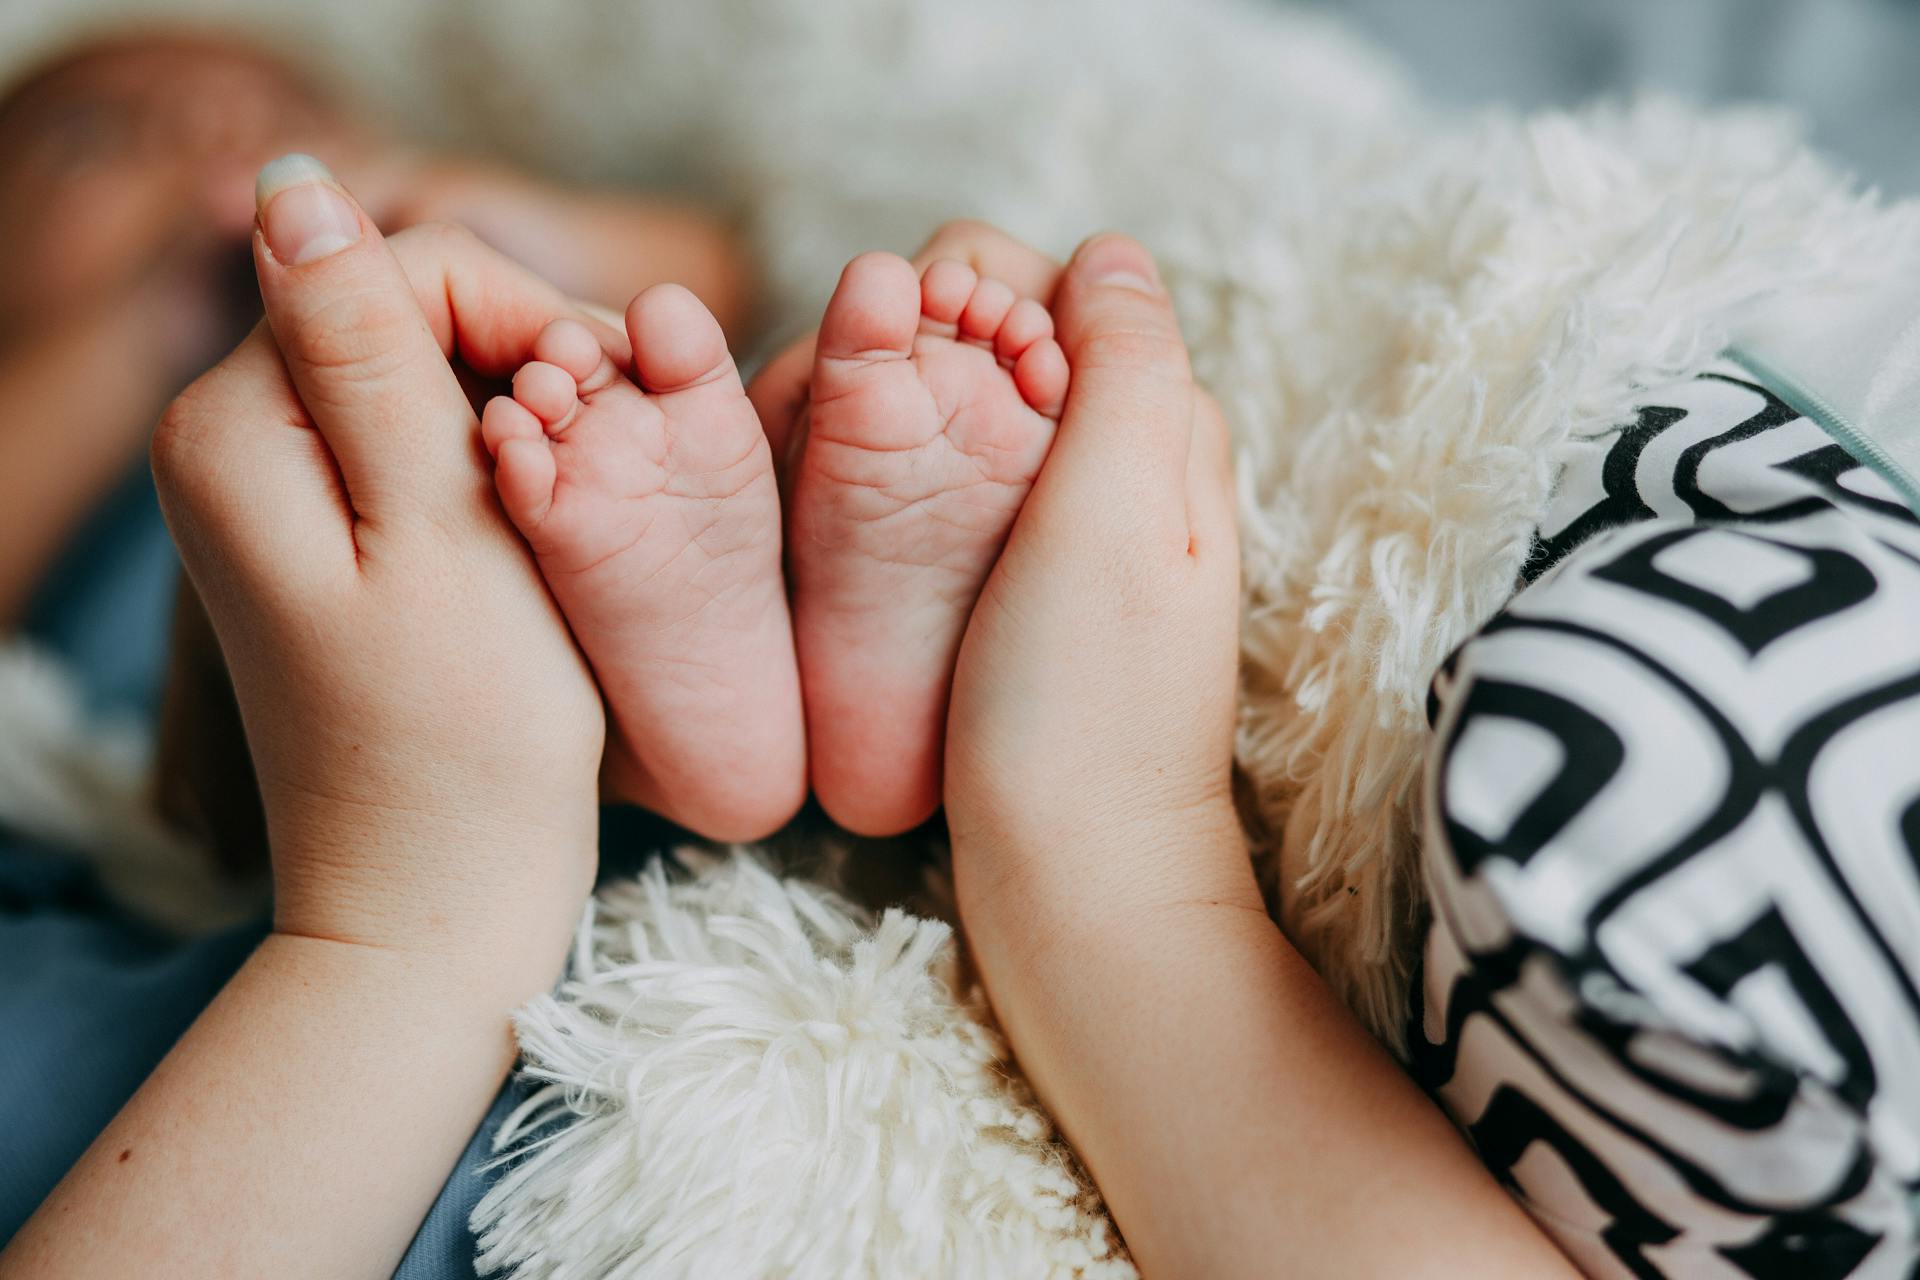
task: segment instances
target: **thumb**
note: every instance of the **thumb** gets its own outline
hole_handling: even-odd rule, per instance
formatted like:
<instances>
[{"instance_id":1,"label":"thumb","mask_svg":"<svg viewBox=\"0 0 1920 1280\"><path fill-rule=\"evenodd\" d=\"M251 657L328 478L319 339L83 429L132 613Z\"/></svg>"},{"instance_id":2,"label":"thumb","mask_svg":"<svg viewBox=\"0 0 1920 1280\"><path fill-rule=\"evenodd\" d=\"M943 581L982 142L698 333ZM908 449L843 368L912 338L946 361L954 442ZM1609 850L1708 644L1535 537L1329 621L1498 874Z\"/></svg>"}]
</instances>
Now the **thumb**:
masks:
<instances>
[{"instance_id":1,"label":"thumb","mask_svg":"<svg viewBox=\"0 0 1920 1280\"><path fill-rule=\"evenodd\" d=\"M470 405L419 305L404 271L367 215L318 159L293 153L263 167L256 185L255 260L266 316L295 388L338 466L353 512L362 520L401 519L420 510L423 495L443 491L450 476L473 468L473 417Z\"/></svg>"},{"instance_id":2,"label":"thumb","mask_svg":"<svg viewBox=\"0 0 1920 1280\"><path fill-rule=\"evenodd\" d=\"M1173 309L1150 256L1137 242L1112 234L1092 238L1077 251L1062 276L1053 308L1058 336L1073 374L1058 434L1034 497L1094 519L1108 518L1129 525L1142 518L1184 546L1187 528L1187 478L1197 391Z\"/></svg>"}]
</instances>

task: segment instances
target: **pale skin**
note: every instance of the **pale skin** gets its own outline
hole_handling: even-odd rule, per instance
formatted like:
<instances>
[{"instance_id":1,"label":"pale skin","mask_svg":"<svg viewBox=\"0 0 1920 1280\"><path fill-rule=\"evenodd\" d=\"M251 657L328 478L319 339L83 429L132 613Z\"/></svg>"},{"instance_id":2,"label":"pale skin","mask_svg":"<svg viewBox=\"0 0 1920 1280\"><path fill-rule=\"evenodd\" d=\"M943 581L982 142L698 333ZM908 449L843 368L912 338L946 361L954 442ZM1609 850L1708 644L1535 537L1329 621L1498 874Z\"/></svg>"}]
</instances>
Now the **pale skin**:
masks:
<instances>
[{"instance_id":1,"label":"pale skin","mask_svg":"<svg viewBox=\"0 0 1920 1280\"><path fill-rule=\"evenodd\" d=\"M544 323L572 310L557 294L455 232L407 233L388 244L355 207L352 242L310 259L270 202L255 252L269 323L169 409L153 448L164 505L231 665L267 807L277 882L275 930L0 1257L0 1276L387 1276L509 1064L508 1012L552 981L591 878L596 773L604 740L599 697L520 539L497 507L473 412L448 361L499 374L522 364ZM953 686L944 775L966 928L1018 1056L1086 1159L1148 1276L1549 1276L1571 1274L1440 1119L1330 998L1262 913L1227 798L1236 572L1224 431L1192 381L1167 304L1139 247L1113 236L1089 242L1060 277L1045 261L974 228L943 257L1004 259L991 274L1053 307L1074 376L1055 445L967 627ZM770 405L797 401L778 379L762 389Z\"/></svg>"},{"instance_id":2,"label":"pale skin","mask_svg":"<svg viewBox=\"0 0 1920 1280\"><path fill-rule=\"evenodd\" d=\"M789 453L782 478L717 322L688 289L662 284L637 295L623 317L632 360L622 369L583 326L562 319L541 334L510 395L490 400L480 421L504 509L523 534L607 698L610 739L603 779L611 792L716 840L759 840L786 824L811 790L838 824L863 835L894 835L925 822L940 805L940 756L951 672L967 618L1050 444L1069 376L1045 306L957 260L936 260L922 271L895 255L870 252L849 263L823 315L798 426L782 425Z\"/></svg>"},{"instance_id":3,"label":"pale skin","mask_svg":"<svg viewBox=\"0 0 1920 1280\"><path fill-rule=\"evenodd\" d=\"M460 232L404 232L391 251L361 214L359 242L327 258L294 267L260 242L255 250L270 321L170 407L154 439L154 467L170 522L226 652L246 720L272 836L277 898L273 932L9 1246L0 1276L180 1275L387 1276L511 1063L508 1013L553 982L592 877L601 702L521 543L494 506L470 407L447 358L502 375L523 360L535 333L568 304Z\"/></svg>"},{"instance_id":4,"label":"pale skin","mask_svg":"<svg viewBox=\"0 0 1920 1280\"><path fill-rule=\"evenodd\" d=\"M951 673L966 620L1051 444L1070 375L1045 306L957 259L935 259L922 270L890 254L857 257L845 270L816 335L807 404L790 434L788 569L794 596L794 637L806 696L811 780L823 807L839 824L864 834L891 835L926 821L940 806L942 744Z\"/></svg>"}]
</instances>

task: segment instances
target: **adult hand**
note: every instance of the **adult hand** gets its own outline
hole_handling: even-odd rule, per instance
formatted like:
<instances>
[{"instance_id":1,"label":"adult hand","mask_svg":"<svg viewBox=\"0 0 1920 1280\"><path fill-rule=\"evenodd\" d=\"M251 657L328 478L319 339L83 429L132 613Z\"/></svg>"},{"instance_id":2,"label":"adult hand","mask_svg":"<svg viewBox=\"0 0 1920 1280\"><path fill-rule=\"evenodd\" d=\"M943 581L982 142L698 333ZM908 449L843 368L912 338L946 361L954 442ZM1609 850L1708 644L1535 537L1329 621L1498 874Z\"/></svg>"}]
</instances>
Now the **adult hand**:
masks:
<instances>
[{"instance_id":1,"label":"adult hand","mask_svg":"<svg viewBox=\"0 0 1920 1280\"><path fill-rule=\"evenodd\" d=\"M1239 568L1226 434L1218 409L1194 384L1168 299L1143 249L1109 235L1082 245L1060 280L1052 310L1074 376L1055 443L970 621L954 682L946 751L946 802L961 915L989 995L1021 1063L1093 1174L1144 1274L1221 1276L1566 1276L1566 1266L1469 1153L1451 1128L1340 1006L1264 913L1230 798Z\"/></svg>"},{"instance_id":2,"label":"adult hand","mask_svg":"<svg viewBox=\"0 0 1920 1280\"><path fill-rule=\"evenodd\" d=\"M473 413L450 357L482 375L502 375L525 359L541 326L571 309L555 292L457 232L424 229L384 243L366 216L314 161L290 160L263 170L255 256L268 322L169 408L152 445L162 503L230 666L265 805L276 875L274 928L0 1256L2 1277L258 1275L388 1277L511 1065L511 1011L552 984L588 889L595 853L596 777L604 729L598 695L525 550L496 508Z\"/></svg>"},{"instance_id":3,"label":"adult hand","mask_svg":"<svg viewBox=\"0 0 1920 1280\"><path fill-rule=\"evenodd\" d=\"M956 845L968 846L973 871L1101 885L1136 896L1158 887L1182 896L1233 891L1257 907L1232 806L1230 780L1237 643L1238 554L1227 437L1219 410L1192 381L1185 348L1150 258L1132 241L1106 235L1082 245L1059 284L1053 312L1074 377L1054 447L973 613L956 671L947 742L946 806ZM1051 850L1041 863L1012 852L990 863L981 854L1034 848ZM1136 853L1125 875L1114 865L1117 844ZM1191 855L1199 847L1219 852L1210 862Z\"/></svg>"},{"instance_id":4,"label":"adult hand","mask_svg":"<svg viewBox=\"0 0 1920 1280\"><path fill-rule=\"evenodd\" d=\"M971 616L954 679L946 746L945 798L961 917L988 992L1023 1067L1094 1175L1145 1274L1239 1276L1265 1248L1247 1201L1260 1180L1213 1178L1207 1149L1233 1168L1249 1128L1241 1113L1257 1076L1195 1071L1182 1058L1196 1051L1222 1064L1259 1023L1195 997L1200 990L1257 989L1261 977L1234 971L1270 967L1277 933L1265 918L1231 800L1230 778L1236 661L1238 556L1226 435L1220 414L1191 378L1185 346L1150 257L1132 240L1102 235L1079 248L1059 283L1052 311L1073 377L1055 443ZM1152 1100L1176 1089L1200 1091L1177 1109L1179 1125L1155 1121Z\"/></svg>"},{"instance_id":5,"label":"adult hand","mask_svg":"<svg viewBox=\"0 0 1920 1280\"><path fill-rule=\"evenodd\" d=\"M422 227L385 242L356 204L316 164L265 171L255 253L267 322L171 406L154 436L153 459L163 506L230 665L257 771L275 863L276 932L454 955L530 994L552 978L590 884L594 857L595 779L604 730L598 695L524 547L497 509L473 413L449 357L488 377L511 373L546 320L572 310L556 292L455 229Z\"/></svg>"}]
</instances>

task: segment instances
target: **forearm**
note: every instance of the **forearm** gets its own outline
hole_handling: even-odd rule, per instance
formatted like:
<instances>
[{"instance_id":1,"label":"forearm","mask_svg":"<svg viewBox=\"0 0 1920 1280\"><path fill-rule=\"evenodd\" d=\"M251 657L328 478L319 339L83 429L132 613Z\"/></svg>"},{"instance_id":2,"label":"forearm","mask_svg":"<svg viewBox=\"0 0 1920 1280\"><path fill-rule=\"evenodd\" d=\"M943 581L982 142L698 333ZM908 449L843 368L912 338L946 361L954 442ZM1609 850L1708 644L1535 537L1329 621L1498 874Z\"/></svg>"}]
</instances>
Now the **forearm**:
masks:
<instances>
[{"instance_id":1,"label":"forearm","mask_svg":"<svg viewBox=\"0 0 1920 1280\"><path fill-rule=\"evenodd\" d=\"M390 1275L511 1065L510 1011L551 982L559 965L501 965L491 972L397 951L275 934L264 942L0 1256L0 1277L271 1275L277 1277L385 1277Z\"/></svg>"},{"instance_id":2,"label":"forearm","mask_svg":"<svg viewBox=\"0 0 1920 1280\"><path fill-rule=\"evenodd\" d=\"M1088 861L1076 876L1049 850L974 858L958 840L955 853L963 912L990 994L1022 1064L1085 1161L1147 1277L1237 1276L1543 1277L1572 1274L1431 1105L1337 1002L1266 916L1243 855L1233 848L1213 859L1189 847L1158 861L1201 872L1141 888Z\"/></svg>"}]
</instances>

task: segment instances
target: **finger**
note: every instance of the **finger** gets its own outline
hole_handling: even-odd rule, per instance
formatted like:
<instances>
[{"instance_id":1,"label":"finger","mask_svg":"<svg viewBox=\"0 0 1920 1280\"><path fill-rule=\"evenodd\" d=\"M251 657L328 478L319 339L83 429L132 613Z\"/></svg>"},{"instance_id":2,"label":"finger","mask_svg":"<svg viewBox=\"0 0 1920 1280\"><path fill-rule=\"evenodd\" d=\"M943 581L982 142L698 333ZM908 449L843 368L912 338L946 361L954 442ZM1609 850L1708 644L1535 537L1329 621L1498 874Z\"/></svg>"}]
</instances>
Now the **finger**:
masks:
<instances>
[{"instance_id":1,"label":"finger","mask_svg":"<svg viewBox=\"0 0 1920 1280\"><path fill-rule=\"evenodd\" d=\"M473 466L473 412L405 272L369 218L318 161L297 154L268 163L258 179L254 254L266 315L298 394L336 461L354 510L362 521L409 520Z\"/></svg>"},{"instance_id":2,"label":"finger","mask_svg":"<svg viewBox=\"0 0 1920 1280\"><path fill-rule=\"evenodd\" d=\"M973 220L956 220L941 226L911 260L917 271L923 271L934 262L949 258L970 266L979 276L996 279L1011 287L1018 296L1049 302L1062 273L1061 264L993 226Z\"/></svg>"},{"instance_id":3,"label":"finger","mask_svg":"<svg viewBox=\"0 0 1920 1280\"><path fill-rule=\"evenodd\" d=\"M1145 250L1124 236L1096 236L1080 248L1065 271L1053 307L1057 336L1072 374L1060 427L1043 477L1053 488L1072 490L1062 499L1088 507L1155 519L1167 533L1186 534L1186 476L1196 397L1187 354L1169 299Z\"/></svg>"},{"instance_id":4,"label":"finger","mask_svg":"<svg viewBox=\"0 0 1920 1280\"><path fill-rule=\"evenodd\" d=\"M448 224L423 224L397 233L387 241L414 289L416 299L444 356L455 356L485 378L505 378L534 355L533 348L544 329L555 319L571 319L584 327L615 364L625 368L632 354L619 315L563 295L557 288L478 239L466 229Z\"/></svg>"},{"instance_id":5,"label":"finger","mask_svg":"<svg viewBox=\"0 0 1920 1280\"><path fill-rule=\"evenodd\" d=\"M311 574L346 570L354 564L351 509L331 455L300 402L272 336L262 324L235 351L182 392L164 413L151 439L151 460L163 511L188 568L203 590L219 590L222 579L237 575L242 589L264 596L311 580Z\"/></svg>"}]
</instances>

